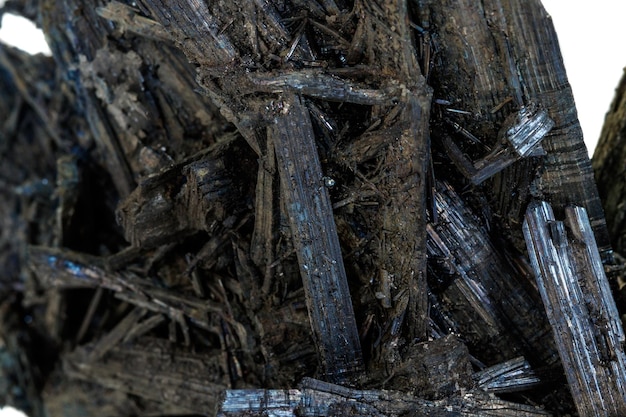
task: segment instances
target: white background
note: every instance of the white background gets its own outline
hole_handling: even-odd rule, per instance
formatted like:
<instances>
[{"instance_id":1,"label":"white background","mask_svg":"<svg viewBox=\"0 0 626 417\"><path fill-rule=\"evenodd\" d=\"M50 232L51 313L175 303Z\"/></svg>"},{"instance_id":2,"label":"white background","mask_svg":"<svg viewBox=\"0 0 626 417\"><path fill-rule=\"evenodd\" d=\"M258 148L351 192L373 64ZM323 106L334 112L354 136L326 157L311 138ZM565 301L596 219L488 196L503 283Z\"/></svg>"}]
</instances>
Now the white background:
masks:
<instances>
[{"instance_id":1,"label":"white background","mask_svg":"<svg viewBox=\"0 0 626 417\"><path fill-rule=\"evenodd\" d=\"M543 0L544 6L553 19L557 32L568 75L574 94L580 120L589 152L592 153L598 138L607 111L626 62L625 32L626 0L596 0L591 3L586 0ZM35 53L48 50L42 34L36 32L33 26L5 17L0 32L0 40L10 43L30 52ZM0 417L16 417L16 414L4 410L0 410ZM1 6L5 0L0 0Z\"/></svg>"},{"instance_id":2,"label":"white background","mask_svg":"<svg viewBox=\"0 0 626 417\"><path fill-rule=\"evenodd\" d=\"M573 90L579 117L589 152L592 153L600 134L605 115L608 110L616 88L626 64L626 39L625 34L626 0L596 0L592 2L581 0L542 0L545 8L552 17L557 33L568 77Z\"/></svg>"}]
</instances>

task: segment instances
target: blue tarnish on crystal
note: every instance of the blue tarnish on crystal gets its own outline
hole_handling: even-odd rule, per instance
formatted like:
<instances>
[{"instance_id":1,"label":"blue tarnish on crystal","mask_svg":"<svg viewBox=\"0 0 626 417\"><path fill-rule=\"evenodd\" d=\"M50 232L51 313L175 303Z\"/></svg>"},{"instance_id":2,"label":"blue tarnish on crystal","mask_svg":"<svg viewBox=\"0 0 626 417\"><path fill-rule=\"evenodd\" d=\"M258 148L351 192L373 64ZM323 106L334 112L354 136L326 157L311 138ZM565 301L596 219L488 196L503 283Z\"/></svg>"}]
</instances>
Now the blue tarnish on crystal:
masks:
<instances>
[{"instance_id":1,"label":"blue tarnish on crystal","mask_svg":"<svg viewBox=\"0 0 626 417\"><path fill-rule=\"evenodd\" d=\"M85 276L84 275L83 271L82 273L82 268L78 265L70 261L65 260L63 263L64 268L73 275L79 277Z\"/></svg>"}]
</instances>

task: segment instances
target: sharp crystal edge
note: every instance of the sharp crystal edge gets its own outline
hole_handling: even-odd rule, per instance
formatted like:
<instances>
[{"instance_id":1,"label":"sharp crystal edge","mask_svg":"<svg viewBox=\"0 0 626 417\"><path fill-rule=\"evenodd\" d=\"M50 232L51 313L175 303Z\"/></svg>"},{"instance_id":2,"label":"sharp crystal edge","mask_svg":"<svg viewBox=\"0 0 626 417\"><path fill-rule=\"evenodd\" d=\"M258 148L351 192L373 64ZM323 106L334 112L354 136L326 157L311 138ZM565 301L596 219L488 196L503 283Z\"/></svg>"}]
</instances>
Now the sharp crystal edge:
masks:
<instances>
[{"instance_id":1,"label":"sharp crystal edge","mask_svg":"<svg viewBox=\"0 0 626 417\"><path fill-rule=\"evenodd\" d=\"M554 126L555 122L550 118L547 111L532 101L527 105L522 107L518 112L514 114L512 119L506 121L503 127L505 139L509 142L520 157L528 157Z\"/></svg>"},{"instance_id":2,"label":"sharp crystal edge","mask_svg":"<svg viewBox=\"0 0 626 417\"><path fill-rule=\"evenodd\" d=\"M545 137L555 125L554 121L550 118L547 111L543 107L533 102L521 107L519 111L510 115L504 122L498 135L500 140L498 144L491 153L474 164L476 171L470 178L473 184L478 185L517 161L532 155L539 147Z\"/></svg>"},{"instance_id":3,"label":"sharp crystal edge","mask_svg":"<svg viewBox=\"0 0 626 417\"><path fill-rule=\"evenodd\" d=\"M483 370L475 373L472 377L481 389L488 392L501 393L520 391L536 385L540 383L540 379L531 368L529 362L521 356L487 368Z\"/></svg>"},{"instance_id":4,"label":"sharp crystal edge","mask_svg":"<svg viewBox=\"0 0 626 417\"><path fill-rule=\"evenodd\" d=\"M626 415L626 356L624 352L624 335L615 303L612 297L589 220L584 208L568 206L565 210L565 221L557 221L549 203L543 201L532 203L526 213L523 230L536 280L553 332L569 385L580 416L609 416Z\"/></svg>"},{"instance_id":5,"label":"sharp crystal edge","mask_svg":"<svg viewBox=\"0 0 626 417\"><path fill-rule=\"evenodd\" d=\"M450 184L437 180L434 192L439 221L427 225L427 248L431 272L430 288L440 303L431 307L431 311L448 315L455 324L455 328L473 345L489 346L487 356L479 359L486 361L503 361L522 354L533 363L540 362L549 367L559 366L557 354L553 341L549 324L541 310L541 303L536 292L531 289L533 279L512 266L490 239L490 232L482 222ZM435 280L436 276L447 277L441 281Z\"/></svg>"},{"instance_id":6,"label":"sharp crystal edge","mask_svg":"<svg viewBox=\"0 0 626 417\"><path fill-rule=\"evenodd\" d=\"M481 416L524 417L549 416L550 414L539 408L500 400L479 390L472 390L459 396L434 401L417 398L411 394L388 390L361 390L348 388L309 378L304 378L298 389L280 390L249 389L235 390L226 390L222 395L217 414L218 417L264 416L271 417L320 416L358 415L365 417L387 417L405 415L420 417L433 416L456 416L477 417Z\"/></svg>"},{"instance_id":7,"label":"sharp crystal edge","mask_svg":"<svg viewBox=\"0 0 626 417\"><path fill-rule=\"evenodd\" d=\"M314 135L308 110L299 96L291 95L284 102L284 110L276 118L276 123L270 127L269 133L274 139L283 196L286 204L291 229L304 287L311 325L318 350L322 373L332 382L347 382L357 377L363 371L363 360L358 332L340 246L328 191L322 184L323 176L316 148Z\"/></svg>"}]
</instances>

